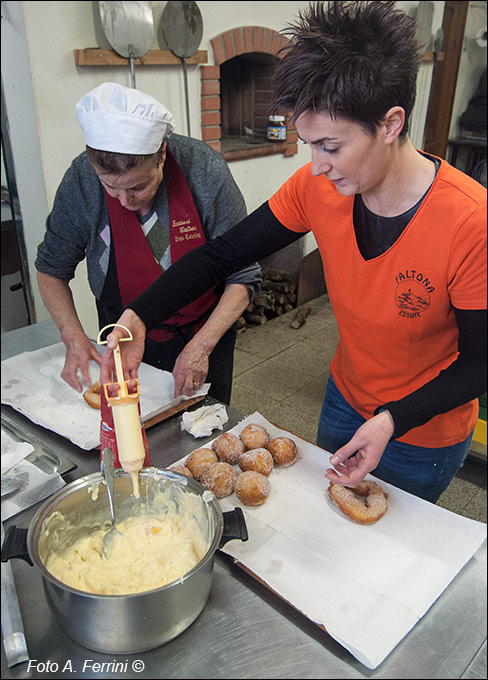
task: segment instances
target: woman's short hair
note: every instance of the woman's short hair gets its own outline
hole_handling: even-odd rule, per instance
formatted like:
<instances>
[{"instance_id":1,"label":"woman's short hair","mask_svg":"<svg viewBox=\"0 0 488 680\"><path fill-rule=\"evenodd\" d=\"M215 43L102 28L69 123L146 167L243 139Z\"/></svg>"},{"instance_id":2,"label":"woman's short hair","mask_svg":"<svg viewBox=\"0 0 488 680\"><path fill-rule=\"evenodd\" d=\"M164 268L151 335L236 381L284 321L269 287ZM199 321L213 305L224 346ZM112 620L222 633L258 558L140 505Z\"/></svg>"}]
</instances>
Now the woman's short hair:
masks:
<instances>
[{"instance_id":1,"label":"woman's short hair","mask_svg":"<svg viewBox=\"0 0 488 680\"><path fill-rule=\"evenodd\" d=\"M128 154L99 150L86 145L87 156L90 163L108 174L120 175L140 165L149 164L157 165L162 159L162 144L160 148L155 154L143 155Z\"/></svg>"},{"instance_id":2,"label":"woman's short hair","mask_svg":"<svg viewBox=\"0 0 488 680\"><path fill-rule=\"evenodd\" d=\"M396 7L394 1L313 2L307 9L301 11L297 20L282 32L291 38L275 74L275 99L272 109L291 112L293 120L306 111L328 111L332 118L343 117L359 123L373 134L389 109L395 105L405 109L405 122L401 137L408 133L408 121L413 109L416 93L416 81L421 55L416 35L416 24L414 19Z\"/></svg>"}]
</instances>

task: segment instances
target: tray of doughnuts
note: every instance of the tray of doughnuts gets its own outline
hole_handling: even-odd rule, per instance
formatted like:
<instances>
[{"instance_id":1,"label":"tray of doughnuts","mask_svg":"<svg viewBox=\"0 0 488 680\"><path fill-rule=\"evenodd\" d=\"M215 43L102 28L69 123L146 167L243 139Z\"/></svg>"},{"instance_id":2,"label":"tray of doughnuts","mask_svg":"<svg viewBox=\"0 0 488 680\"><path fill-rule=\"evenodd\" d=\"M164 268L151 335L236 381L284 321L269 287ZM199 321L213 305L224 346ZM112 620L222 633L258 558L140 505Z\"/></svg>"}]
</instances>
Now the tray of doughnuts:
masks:
<instances>
[{"instance_id":1,"label":"tray of doughnuts","mask_svg":"<svg viewBox=\"0 0 488 680\"><path fill-rule=\"evenodd\" d=\"M266 502L271 492L270 478L275 469L286 469L298 460L298 448L295 439L282 433L278 436L272 437L267 426L257 423L251 422L243 426L219 435L209 444L195 449L187 458L177 463L172 469L195 479L208 488L218 500L222 500L234 495L239 503L248 507L260 506Z\"/></svg>"}]
</instances>

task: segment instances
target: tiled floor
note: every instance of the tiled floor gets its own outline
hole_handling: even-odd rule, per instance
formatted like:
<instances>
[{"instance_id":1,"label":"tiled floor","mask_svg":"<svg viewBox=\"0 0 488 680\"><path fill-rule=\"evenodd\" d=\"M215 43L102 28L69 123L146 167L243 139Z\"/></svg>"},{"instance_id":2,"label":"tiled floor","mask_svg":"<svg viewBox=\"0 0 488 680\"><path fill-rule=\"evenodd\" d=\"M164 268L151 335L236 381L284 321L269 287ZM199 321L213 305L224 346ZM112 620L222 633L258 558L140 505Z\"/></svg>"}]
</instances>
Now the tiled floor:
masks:
<instances>
[{"instance_id":1,"label":"tiled floor","mask_svg":"<svg viewBox=\"0 0 488 680\"><path fill-rule=\"evenodd\" d=\"M234 378L231 405L247 415L257 411L270 421L310 441L315 443L316 431L326 384L329 373L328 367L334 352L338 337L336 323L328 298L324 295L310 302L311 312L300 330L289 327L296 310L254 328L248 329L238 336L235 355ZM438 501L439 505L458 514L487 523L487 486L486 463L470 456L462 469Z\"/></svg>"}]
</instances>

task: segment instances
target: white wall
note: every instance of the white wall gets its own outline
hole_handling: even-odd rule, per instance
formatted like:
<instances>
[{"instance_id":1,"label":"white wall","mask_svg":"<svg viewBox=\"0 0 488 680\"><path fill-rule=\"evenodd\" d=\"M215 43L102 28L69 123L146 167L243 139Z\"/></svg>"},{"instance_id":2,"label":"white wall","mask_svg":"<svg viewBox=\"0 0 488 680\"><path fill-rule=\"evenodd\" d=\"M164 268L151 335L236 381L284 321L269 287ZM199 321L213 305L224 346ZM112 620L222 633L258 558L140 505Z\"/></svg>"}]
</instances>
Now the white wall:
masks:
<instances>
[{"instance_id":1,"label":"white wall","mask_svg":"<svg viewBox=\"0 0 488 680\"><path fill-rule=\"evenodd\" d=\"M56 189L72 159L84 149L84 140L74 115L75 104L81 96L104 81L112 80L131 87L130 67L76 67L73 50L94 47L109 47L100 25L97 2L8 1L2 3L2 76L15 160L15 167L36 311L38 321L48 318L36 285L34 263L38 243L42 240L45 218L52 205ZM208 51L209 65L214 63L209 40L222 32L241 25L265 26L279 31L295 18L299 9L308 6L308 2L220 2L202 1L198 3L203 19L204 31L200 49ZM230 168L245 198L248 210L252 210L265 200L299 167L310 160L306 146L299 145L298 155L287 158L276 156L230 163ZM177 131L186 134L183 75L180 66L136 67L136 87L160 99L174 114L178 123ZM72 285L78 310L86 331L93 337L97 330L95 306L86 282L86 269L81 265ZM189 83L192 134L197 137L200 133L200 80L198 67L189 66ZM163 45L159 22L166 2L152 2L155 28L155 35L151 49L162 49ZM441 3L436 3L436 23L433 27L434 34L442 20ZM407 11L414 12L418 2L399 2Z\"/></svg>"}]
</instances>

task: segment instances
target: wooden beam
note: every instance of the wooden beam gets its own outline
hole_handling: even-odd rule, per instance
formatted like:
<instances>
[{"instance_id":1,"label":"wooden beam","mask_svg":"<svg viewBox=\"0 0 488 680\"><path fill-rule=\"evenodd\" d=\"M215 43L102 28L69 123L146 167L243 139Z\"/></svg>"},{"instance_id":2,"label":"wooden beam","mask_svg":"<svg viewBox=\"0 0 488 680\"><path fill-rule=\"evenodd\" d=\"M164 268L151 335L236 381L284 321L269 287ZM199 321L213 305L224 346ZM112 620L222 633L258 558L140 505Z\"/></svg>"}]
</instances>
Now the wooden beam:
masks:
<instances>
[{"instance_id":1,"label":"wooden beam","mask_svg":"<svg viewBox=\"0 0 488 680\"><path fill-rule=\"evenodd\" d=\"M442 158L446 157L447 146L459 67L463 43L466 20L469 3L460 1L445 1L442 28L443 32L443 44L435 65L432 88L426 122L423 146L424 151Z\"/></svg>"},{"instance_id":2,"label":"wooden beam","mask_svg":"<svg viewBox=\"0 0 488 680\"><path fill-rule=\"evenodd\" d=\"M74 49L75 63L78 66L128 66L130 63L129 59L121 56L114 50L96 48ZM155 66L168 65L181 65L182 61L181 59L168 50L149 50L143 57L133 59L135 65ZM208 62L208 53L204 50L199 50L191 57L186 59L187 64L192 65L204 64Z\"/></svg>"}]
</instances>

